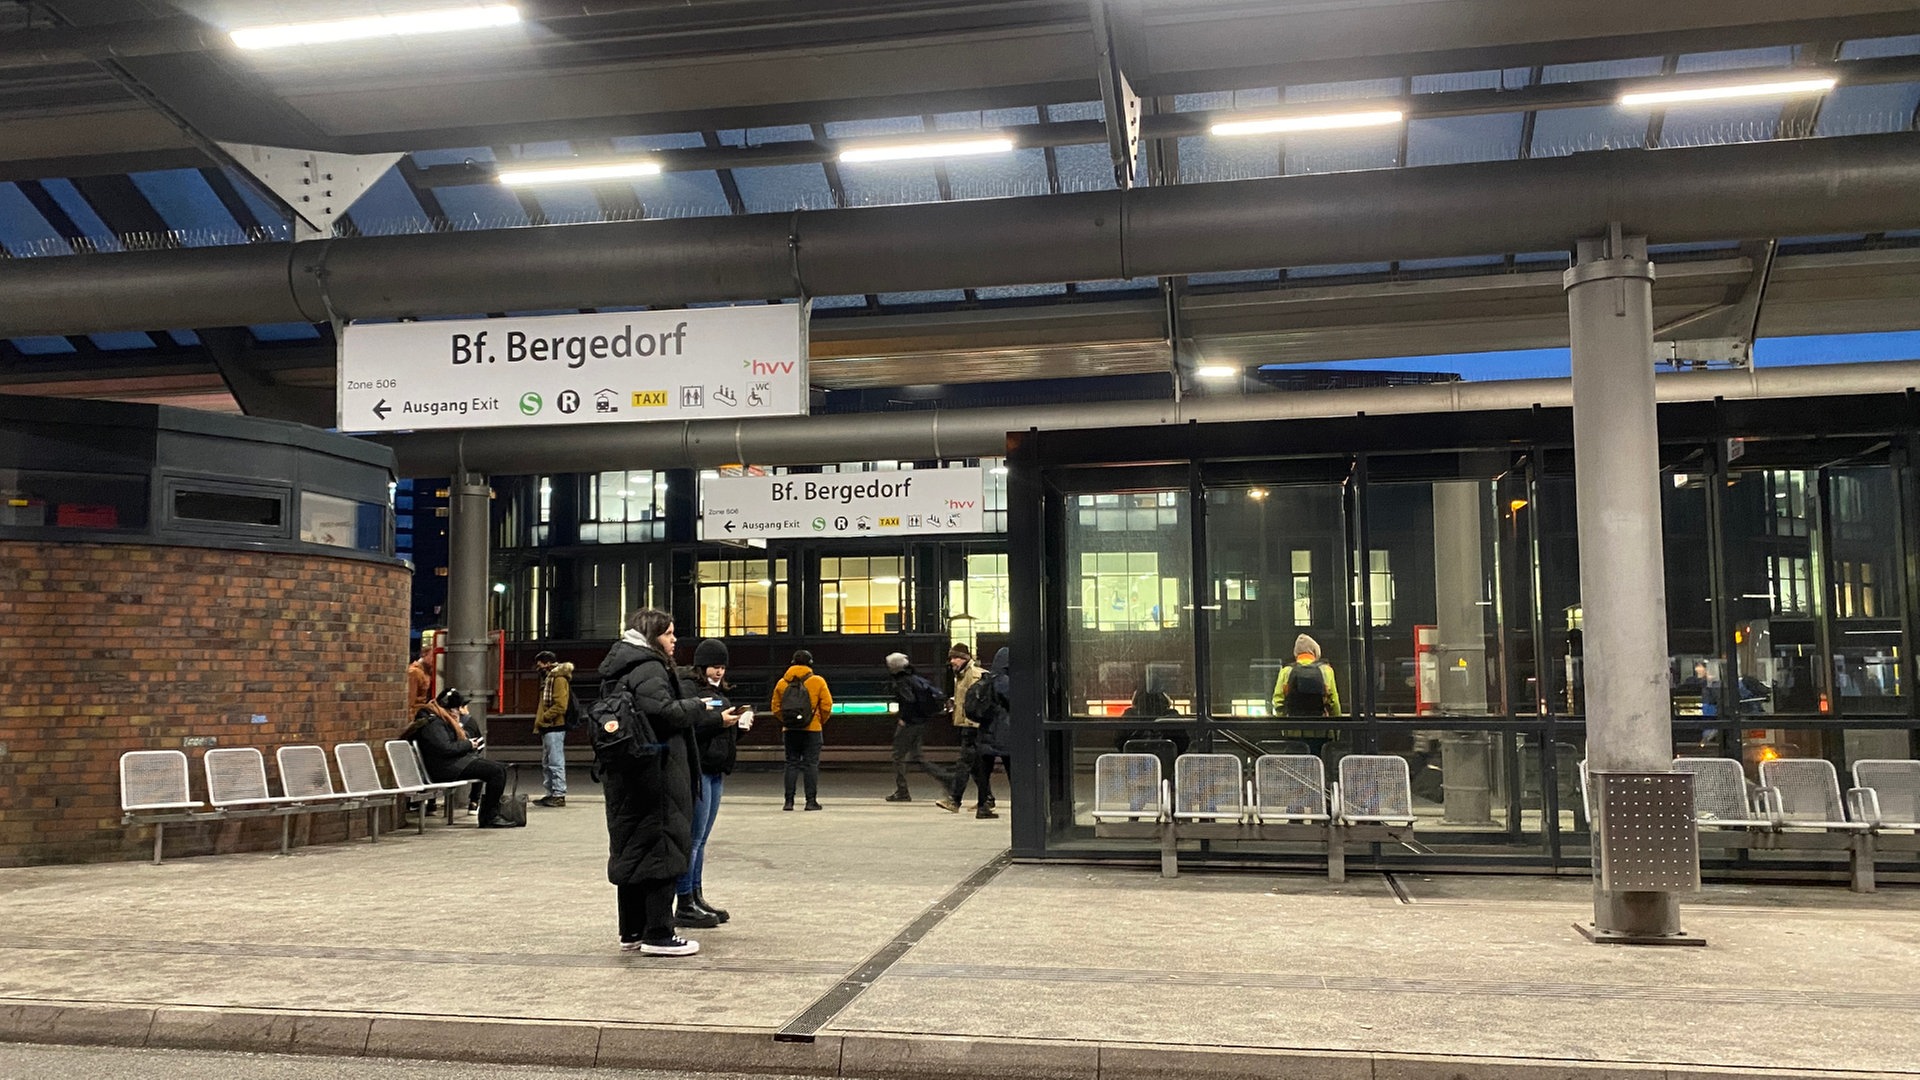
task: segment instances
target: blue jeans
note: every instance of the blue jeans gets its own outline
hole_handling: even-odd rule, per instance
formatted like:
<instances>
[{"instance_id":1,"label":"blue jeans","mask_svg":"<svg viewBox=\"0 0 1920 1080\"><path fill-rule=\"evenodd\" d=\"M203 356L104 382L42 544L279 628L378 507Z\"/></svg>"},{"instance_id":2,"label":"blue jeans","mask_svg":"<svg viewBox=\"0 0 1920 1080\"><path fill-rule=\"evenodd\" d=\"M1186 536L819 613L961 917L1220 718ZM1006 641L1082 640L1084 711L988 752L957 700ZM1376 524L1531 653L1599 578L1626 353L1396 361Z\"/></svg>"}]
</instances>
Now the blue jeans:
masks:
<instances>
[{"instance_id":1,"label":"blue jeans","mask_svg":"<svg viewBox=\"0 0 1920 1080\"><path fill-rule=\"evenodd\" d=\"M564 797L567 791L565 751L564 746L566 729L560 728L542 732L542 761L544 772L544 783L549 796Z\"/></svg>"},{"instance_id":2,"label":"blue jeans","mask_svg":"<svg viewBox=\"0 0 1920 1080\"><path fill-rule=\"evenodd\" d=\"M714 825L723 791L725 776L716 774L702 774L696 793L695 809L692 824L692 847L688 869L678 880L677 892L682 895L702 889L702 875L706 845Z\"/></svg>"}]
</instances>

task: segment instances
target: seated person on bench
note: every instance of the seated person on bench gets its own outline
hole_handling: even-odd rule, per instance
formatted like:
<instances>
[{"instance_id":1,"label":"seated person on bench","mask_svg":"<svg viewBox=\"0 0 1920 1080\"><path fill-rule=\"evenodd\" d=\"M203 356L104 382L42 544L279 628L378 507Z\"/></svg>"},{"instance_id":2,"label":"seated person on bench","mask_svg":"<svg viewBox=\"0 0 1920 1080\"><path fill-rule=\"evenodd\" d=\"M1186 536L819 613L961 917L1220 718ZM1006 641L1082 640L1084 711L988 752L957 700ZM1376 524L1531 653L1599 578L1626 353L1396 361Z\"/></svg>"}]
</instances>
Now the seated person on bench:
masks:
<instances>
[{"instance_id":1,"label":"seated person on bench","mask_svg":"<svg viewBox=\"0 0 1920 1080\"><path fill-rule=\"evenodd\" d=\"M401 736L417 744L429 779L434 781L473 780L485 785L479 807L479 828L502 828L495 820L508 777L504 765L479 756L485 745L484 737L469 739L463 724L468 715L467 698L458 689L449 687L423 707Z\"/></svg>"}]
</instances>

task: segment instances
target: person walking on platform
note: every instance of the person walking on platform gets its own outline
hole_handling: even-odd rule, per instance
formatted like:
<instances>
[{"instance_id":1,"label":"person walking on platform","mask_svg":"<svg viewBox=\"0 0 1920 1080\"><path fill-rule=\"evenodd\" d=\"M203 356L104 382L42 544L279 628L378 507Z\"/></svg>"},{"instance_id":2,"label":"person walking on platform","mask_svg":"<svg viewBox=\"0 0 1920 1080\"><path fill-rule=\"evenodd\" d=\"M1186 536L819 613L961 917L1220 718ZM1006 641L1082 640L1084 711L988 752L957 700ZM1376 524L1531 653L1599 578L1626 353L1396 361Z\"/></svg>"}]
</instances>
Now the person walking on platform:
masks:
<instances>
[{"instance_id":1,"label":"person walking on platform","mask_svg":"<svg viewBox=\"0 0 1920 1080\"><path fill-rule=\"evenodd\" d=\"M555 653L543 651L536 656L536 665L543 674L541 693L534 721L534 730L542 745L542 758L546 796L534 801L533 805L545 807L565 807L567 794L565 739L570 720L577 708L571 689L571 681L575 668L575 664L558 662Z\"/></svg>"},{"instance_id":2,"label":"person walking on platform","mask_svg":"<svg viewBox=\"0 0 1920 1080\"><path fill-rule=\"evenodd\" d=\"M460 690L449 687L426 705L402 733L402 737L418 745L427 777L436 782L471 780L481 784L483 792L478 802L479 828L503 828L496 820L507 779L507 770L502 764L479 756L485 745L484 737L469 738L463 723L467 718L468 700Z\"/></svg>"},{"instance_id":3,"label":"person walking on platform","mask_svg":"<svg viewBox=\"0 0 1920 1080\"><path fill-rule=\"evenodd\" d=\"M678 881L688 868L693 845L694 793L698 770L694 731L709 709L692 686L684 686L672 661L676 638L670 614L643 608L629 617L626 630L599 666L604 700L612 687L631 694L636 734L646 734L650 753L613 759L603 774L609 841L608 879L616 887L621 949L650 955L687 956L699 952L699 943L676 936L674 910Z\"/></svg>"},{"instance_id":4,"label":"person walking on platform","mask_svg":"<svg viewBox=\"0 0 1920 1080\"><path fill-rule=\"evenodd\" d=\"M955 643L949 650L949 665L955 680L951 704L952 722L959 735L959 756L951 775L949 794L935 805L949 812L957 813L977 763L977 746L978 724L967 716L965 704L969 691L988 672L974 662L970 647L963 643ZM985 803L990 810L993 805L990 798Z\"/></svg>"},{"instance_id":5,"label":"person walking on platform","mask_svg":"<svg viewBox=\"0 0 1920 1080\"><path fill-rule=\"evenodd\" d=\"M977 786L976 819L996 818L991 782L994 765L997 760L1006 772L1010 792L1012 784L1011 776L1010 649L1004 646L996 652L987 676L971 692L977 702L968 714L979 723L977 739L977 761L974 778Z\"/></svg>"},{"instance_id":6,"label":"person walking on platform","mask_svg":"<svg viewBox=\"0 0 1920 1080\"><path fill-rule=\"evenodd\" d=\"M692 827L692 847L688 868L678 882L676 906L676 926L711 927L729 921L730 913L707 903L703 889L703 872L708 840L714 827L726 777L734 769L737 756L737 731L751 730L750 710L730 705L725 677L730 658L725 642L712 638L701 640L694 650L692 665L681 673L684 685L704 700L708 710L695 728L699 773L695 791L695 815Z\"/></svg>"},{"instance_id":7,"label":"person walking on platform","mask_svg":"<svg viewBox=\"0 0 1920 1080\"><path fill-rule=\"evenodd\" d=\"M897 718L892 747L892 759L896 784L895 792L885 798L890 802L909 802L913 799L907 783L908 765L918 766L946 786L950 781L926 762L922 752L927 720L946 714L946 703L937 688L915 671L908 656L896 652L885 657L897 709Z\"/></svg>"},{"instance_id":8,"label":"person walking on platform","mask_svg":"<svg viewBox=\"0 0 1920 1080\"><path fill-rule=\"evenodd\" d=\"M805 811L817 811L823 809L818 800L819 763L825 723L832 710L832 698L826 680L812 670L813 658L809 650L801 649L793 653L791 666L776 684L772 697L772 712L781 720L785 753L784 792L783 810L792 811L798 782L804 775Z\"/></svg>"}]
</instances>

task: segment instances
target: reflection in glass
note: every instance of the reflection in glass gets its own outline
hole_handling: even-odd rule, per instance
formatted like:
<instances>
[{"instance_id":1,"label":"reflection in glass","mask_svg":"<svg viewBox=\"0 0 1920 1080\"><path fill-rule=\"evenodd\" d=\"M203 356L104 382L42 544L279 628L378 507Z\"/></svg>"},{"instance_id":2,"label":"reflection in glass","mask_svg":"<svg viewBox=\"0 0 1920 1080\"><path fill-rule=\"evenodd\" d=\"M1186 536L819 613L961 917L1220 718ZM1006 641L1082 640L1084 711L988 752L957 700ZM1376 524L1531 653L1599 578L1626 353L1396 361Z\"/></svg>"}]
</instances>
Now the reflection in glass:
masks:
<instances>
[{"instance_id":1,"label":"reflection in glass","mask_svg":"<svg viewBox=\"0 0 1920 1080\"><path fill-rule=\"evenodd\" d=\"M1165 694L1180 713L1191 714L1193 694L1193 632L1187 588L1192 573L1186 492L1165 490L1075 496L1069 510L1065 534L1066 563L1078 582L1067 590L1066 679L1067 708L1072 715L1119 716L1142 689Z\"/></svg>"},{"instance_id":2,"label":"reflection in glass","mask_svg":"<svg viewBox=\"0 0 1920 1080\"><path fill-rule=\"evenodd\" d=\"M1835 468L1828 473L1828 512L1832 545L1832 678L1842 715L1897 715L1905 713L1902 666L1906 649L1903 594L1899 581L1902 560L1896 528L1897 506L1891 468Z\"/></svg>"},{"instance_id":3,"label":"reflection in glass","mask_svg":"<svg viewBox=\"0 0 1920 1080\"><path fill-rule=\"evenodd\" d=\"M1819 535L1813 523L1818 502L1811 470L1769 469L1734 472L1723 494L1726 566L1737 675L1732 697L1740 714L1829 712L1825 666L1820 659L1816 621L1822 601L1813 585Z\"/></svg>"},{"instance_id":4,"label":"reflection in glass","mask_svg":"<svg viewBox=\"0 0 1920 1080\"><path fill-rule=\"evenodd\" d=\"M1375 709L1382 714L1485 715L1501 703L1499 541L1526 502L1498 506L1499 484L1491 480L1453 480L1436 482L1375 484L1368 490L1369 572L1385 571L1389 605L1386 621L1372 621Z\"/></svg>"}]
</instances>

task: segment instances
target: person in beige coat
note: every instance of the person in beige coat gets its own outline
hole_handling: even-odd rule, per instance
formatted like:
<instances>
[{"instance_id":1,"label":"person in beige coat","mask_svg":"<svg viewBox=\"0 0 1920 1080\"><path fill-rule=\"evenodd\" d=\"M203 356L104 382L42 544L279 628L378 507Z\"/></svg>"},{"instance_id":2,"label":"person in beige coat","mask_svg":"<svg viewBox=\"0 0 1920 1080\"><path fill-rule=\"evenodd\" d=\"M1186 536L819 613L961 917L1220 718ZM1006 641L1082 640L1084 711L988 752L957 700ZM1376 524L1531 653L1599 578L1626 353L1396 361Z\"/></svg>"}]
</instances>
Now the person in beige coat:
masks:
<instances>
[{"instance_id":1,"label":"person in beige coat","mask_svg":"<svg viewBox=\"0 0 1920 1080\"><path fill-rule=\"evenodd\" d=\"M973 776L977 762L978 744L978 724L965 715L964 702L968 690L987 673L974 661L970 648L965 643L955 643L949 650L949 663L956 679L951 702L952 722L958 730L960 741L960 756L953 772L948 796L935 804L942 809L955 814L959 811L969 778ZM993 799L983 791L979 791L976 811L992 809Z\"/></svg>"}]
</instances>

